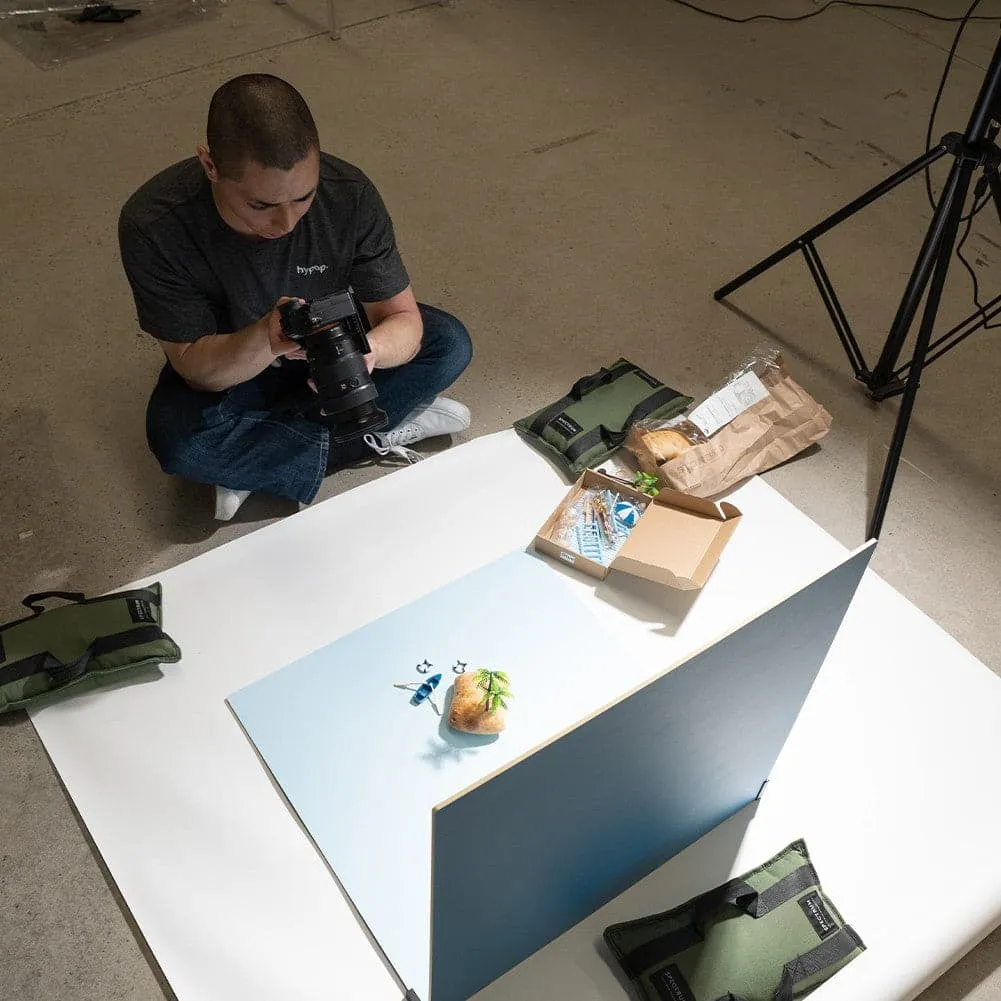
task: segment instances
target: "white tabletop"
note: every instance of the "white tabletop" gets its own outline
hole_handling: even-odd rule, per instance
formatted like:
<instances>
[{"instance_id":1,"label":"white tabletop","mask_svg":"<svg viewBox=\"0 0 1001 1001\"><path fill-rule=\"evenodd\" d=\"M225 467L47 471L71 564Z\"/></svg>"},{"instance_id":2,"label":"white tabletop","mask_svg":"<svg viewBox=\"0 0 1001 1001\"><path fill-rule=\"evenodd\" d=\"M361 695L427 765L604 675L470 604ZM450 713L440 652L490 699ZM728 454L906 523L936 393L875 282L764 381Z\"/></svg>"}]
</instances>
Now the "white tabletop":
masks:
<instances>
[{"instance_id":1,"label":"white tabletop","mask_svg":"<svg viewBox=\"0 0 1001 1001\"><path fill-rule=\"evenodd\" d=\"M165 591L164 624L185 654L157 680L87 694L33 714L34 725L179 1001L302 1001L333 998L398 999L401 991L320 857L282 800L224 702L227 694L527 542L568 487L546 462L508 431L470 443L344 494L158 575ZM659 910L757 863L794 838L806 837L827 890L871 948L823 989L830 998L907 999L1001 921L1001 857L990 843L1001 819L1001 802L992 794L1001 764L1001 682L888 586L869 573L749 827L738 817L481 993L482 998L622 999L622 987L594 945L595 933L612 921ZM649 648L652 670L692 653L793 590L844 553L842 547L758 479L731 498L746 515L705 590L696 597L613 576L603 585L569 576L599 617ZM917 878L923 858L935 860L934 873Z\"/></svg>"}]
</instances>

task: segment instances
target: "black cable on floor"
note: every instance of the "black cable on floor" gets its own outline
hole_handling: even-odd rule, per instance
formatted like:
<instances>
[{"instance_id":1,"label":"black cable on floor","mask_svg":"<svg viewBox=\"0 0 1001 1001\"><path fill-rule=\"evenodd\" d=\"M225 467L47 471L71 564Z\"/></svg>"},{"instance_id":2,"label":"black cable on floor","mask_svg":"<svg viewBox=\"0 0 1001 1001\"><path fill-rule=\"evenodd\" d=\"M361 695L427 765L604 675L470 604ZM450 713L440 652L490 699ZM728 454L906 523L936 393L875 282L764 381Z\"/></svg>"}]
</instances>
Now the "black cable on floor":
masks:
<instances>
[{"instance_id":1,"label":"black cable on floor","mask_svg":"<svg viewBox=\"0 0 1001 1001\"><path fill-rule=\"evenodd\" d=\"M974 0L961 21L953 39L930 113L926 134L926 152L930 151L932 144L932 139L935 119L939 105L961 37L974 12L983 0ZM938 207L932 191L930 166L924 170L925 187L929 203L933 211Z\"/></svg>"},{"instance_id":2,"label":"black cable on floor","mask_svg":"<svg viewBox=\"0 0 1001 1001\"><path fill-rule=\"evenodd\" d=\"M782 16L767 14L757 14L741 18L736 18L706 9L686 0L667 0L672 3L727 23L742 24L765 20L784 22L800 22L820 15L834 6L895 10L917 14L936 21L958 23L931 109L926 132L926 152L931 150L935 119L959 43L967 24L973 21L1000 21L1001 17L974 15L983 0L974 0L963 16L957 17L942 16L920 8L895 4L859 2L855 0L830 0L818 9L800 16ZM985 308L979 299L979 284L975 271L961 251L970 233L974 219L993 197L989 191L981 198L980 187L984 180L976 188L970 213L959 220L967 225L955 249L956 254L972 279L974 303L984 322L985 329L1001 327L1001 323L989 323ZM924 169L925 188L929 203L934 212L938 206L932 190L930 166Z\"/></svg>"},{"instance_id":3,"label":"black cable on floor","mask_svg":"<svg viewBox=\"0 0 1001 1001\"><path fill-rule=\"evenodd\" d=\"M974 219L993 198L989 188L977 203L978 193L974 192L974 206L965 220L966 226L963 234L956 247L955 253L969 274L973 287L973 301L982 318L984 329L992 329L1001 327L1001 323L990 323L985 308L980 300L979 282L974 269L962 253L963 247L970 233ZM986 189L987 183L985 179L977 185L983 184Z\"/></svg>"},{"instance_id":4,"label":"black cable on floor","mask_svg":"<svg viewBox=\"0 0 1001 1001\"><path fill-rule=\"evenodd\" d=\"M869 9L882 9L909 12L937 21L958 24L932 106L926 132L926 152L931 149L935 118L960 40L969 21L1001 21L1001 16L974 15L983 0L974 0L965 14L960 17L943 16L920 8L904 5L871 2L861 2L857 0L830 0L816 10L797 16L782 16L767 14L755 14L747 17L737 18L704 8L687 0L669 0L667 1L702 14L728 23L743 24L764 20L783 22L799 22L821 15L833 6L842 6ZM929 203L933 211L938 207L932 189L930 166L924 170L925 189Z\"/></svg>"},{"instance_id":5,"label":"black cable on floor","mask_svg":"<svg viewBox=\"0 0 1001 1001\"><path fill-rule=\"evenodd\" d=\"M686 0L668 0L668 1L700 13L729 23L742 24L765 20L780 22L800 22L821 15L831 7L839 6L899 11L917 14L936 21L950 23L962 22L964 26L969 20L988 21L1000 21L1001 16L953 17L939 15L924 9L905 5L871 2L859 2L859 0L830 0L818 9L802 15L794 16L783 16L767 14L757 14L741 18L737 18L704 8Z\"/></svg>"}]
</instances>

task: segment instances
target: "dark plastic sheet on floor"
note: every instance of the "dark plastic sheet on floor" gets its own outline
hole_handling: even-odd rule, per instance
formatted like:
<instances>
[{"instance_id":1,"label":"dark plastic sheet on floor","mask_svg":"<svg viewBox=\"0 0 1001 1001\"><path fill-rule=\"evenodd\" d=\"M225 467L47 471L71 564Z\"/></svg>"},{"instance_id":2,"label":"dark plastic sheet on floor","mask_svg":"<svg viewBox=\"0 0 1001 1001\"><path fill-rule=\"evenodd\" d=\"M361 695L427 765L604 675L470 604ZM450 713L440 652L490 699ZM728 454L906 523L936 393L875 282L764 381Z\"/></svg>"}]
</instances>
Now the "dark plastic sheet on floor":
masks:
<instances>
[{"instance_id":1,"label":"dark plastic sheet on floor","mask_svg":"<svg viewBox=\"0 0 1001 1001\"><path fill-rule=\"evenodd\" d=\"M77 3L40 0L0 0L0 38L38 66L49 70L72 60L127 43L134 39L156 35L180 26L216 17L226 6L225 0L116 0L113 6L119 9L138 9L140 13L120 22L76 21L86 5L82 1Z\"/></svg>"}]
</instances>

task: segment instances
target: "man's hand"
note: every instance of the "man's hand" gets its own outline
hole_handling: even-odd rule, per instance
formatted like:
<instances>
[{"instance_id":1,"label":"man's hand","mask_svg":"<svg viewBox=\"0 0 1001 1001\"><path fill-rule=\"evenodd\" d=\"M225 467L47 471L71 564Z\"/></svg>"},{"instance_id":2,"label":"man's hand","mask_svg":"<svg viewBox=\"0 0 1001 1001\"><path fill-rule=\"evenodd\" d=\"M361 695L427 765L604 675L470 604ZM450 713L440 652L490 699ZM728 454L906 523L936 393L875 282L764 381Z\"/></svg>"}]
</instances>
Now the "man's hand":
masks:
<instances>
[{"instance_id":1,"label":"man's hand","mask_svg":"<svg viewBox=\"0 0 1001 1001\"><path fill-rule=\"evenodd\" d=\"M305 349L295 341L287 337L282 330L279 307L285 303L293 301L302 302L305 300L284 296L279 298L271 312L265 319L270 347L274 357L286 357L296 360L306 360Z\"/></svg>"},{"instance_id":2,"label":"man's hand","mask_svg":"<svg viewBox=\"0 0 1001 1001\"><path fill-rule=\"evenodd\" d=\"M371 353L365 357L370 371L374 368L391 368L403 365L412 360L420 349L423 331L421 316L412 291L409 285L404 291L389 299L374 303L362 303L371 326L368 337Z\"/></svg>"},{"instance_id":3,"label":"man's hand","mask_svg":"<svg viewBox=\"0 0 1001 1001\"><path fill-rule=\"evenodd\" d=\"M282 333L278 307L291 299L283 296L272 310L239 331L225 334L208 334L190 342L159 341L172 367L192 388L203 391L221 392L255 377L271 365L276 358L305 359L305 352L299 345Z\"/></svg>"},{"instance_id":4,"label":"man's hand","mask_svg":"<svg viewBox=\"0 0 1001 1001\"><path fill-rule=\"evenodd\" d=\"M362 303L371 327L367 337L371 351L363 357L370 375L376 368L392 368L408 363L420 350L423 328L421 317L412 289L408 286L404 291L389 299L374 303ZM289 357L304 357L304 353L300 352ZM314 383L309 379L310 387L316 392ZM279 304L289 299L281 299Z\"/></svg>"},{"instance_id":5,"label":"man's hand","mask_svg":"<svg viewBox=\"0 0 1001 1001\"><path fill-rule=\"evenodd\" d=\"M419 311L414 300L412 311L408 302L414 298L409 288L397 298L376 304L363 304L372 324L372 328L367 337L371 351L363 357L370 375L376 368L390 368L404 364L412 358L419 350L422 327ZM307 383L314 393L318 391L311 377Z\"/></svg>"}]
</instances>

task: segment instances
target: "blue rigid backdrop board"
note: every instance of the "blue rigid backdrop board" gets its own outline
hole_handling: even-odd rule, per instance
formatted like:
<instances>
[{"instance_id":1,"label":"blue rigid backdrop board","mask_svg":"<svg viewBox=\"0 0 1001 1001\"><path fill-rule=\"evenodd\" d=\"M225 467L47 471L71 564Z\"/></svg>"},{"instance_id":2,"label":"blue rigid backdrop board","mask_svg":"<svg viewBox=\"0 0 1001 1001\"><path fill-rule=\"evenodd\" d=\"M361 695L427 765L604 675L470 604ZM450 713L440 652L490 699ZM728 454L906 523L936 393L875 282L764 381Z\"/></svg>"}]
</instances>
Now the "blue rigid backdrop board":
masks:
<instances>
[{"instance_id":1,"label":"blue rigid backdrop board","mask_svg":"<svg viewBox=\"0 0 1001 1001\"><path fill-rule=\"evenodd\" d=\"M638 683L650 670L607 634L564 579L539 557L518 551L352 633L232 695L228 701L284 793L403 982L427 999L430 955L431 814L434 806L542 743ZM415 665L426 658L443 677L438 692L444 712L455 660L508 672L514 694L507 729L498 737L478 737L452 732L427 705L410 706L410 693L393 688L393 682L420 682Z\"/></svg>"},{"instance_id":2,"label":"blue rigid backdrop board","mask_svg":"<svg viewBox=\"0 0 1001 1001\"><path fill-rule=\"evenodd\" d=\"M756 797L788 735L849 606L872 554L872 543L806 587L704 650L490 779L434 810L432 1001L463 1001L627 888ZM815 736L837 754L837 743L825 732Z\"/></svg>"}]
</instances>

